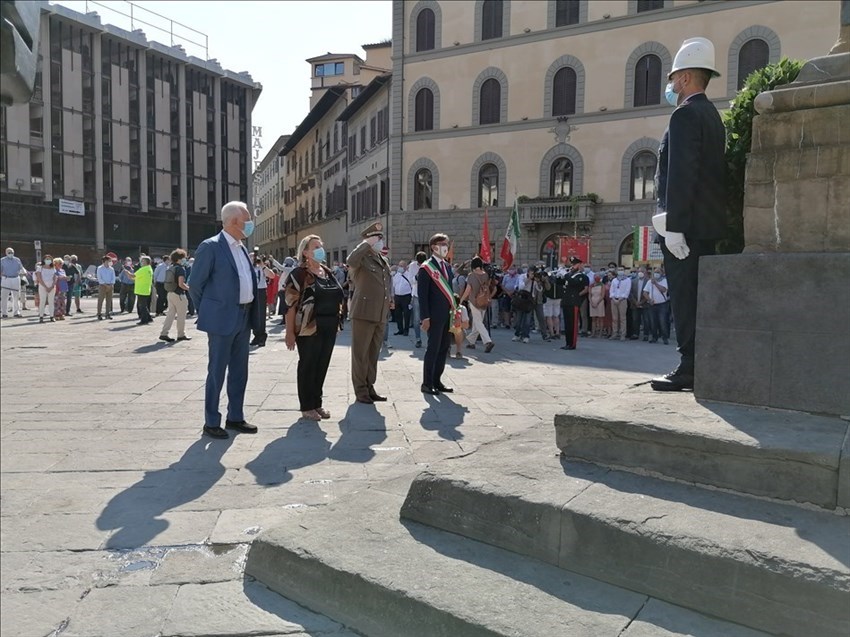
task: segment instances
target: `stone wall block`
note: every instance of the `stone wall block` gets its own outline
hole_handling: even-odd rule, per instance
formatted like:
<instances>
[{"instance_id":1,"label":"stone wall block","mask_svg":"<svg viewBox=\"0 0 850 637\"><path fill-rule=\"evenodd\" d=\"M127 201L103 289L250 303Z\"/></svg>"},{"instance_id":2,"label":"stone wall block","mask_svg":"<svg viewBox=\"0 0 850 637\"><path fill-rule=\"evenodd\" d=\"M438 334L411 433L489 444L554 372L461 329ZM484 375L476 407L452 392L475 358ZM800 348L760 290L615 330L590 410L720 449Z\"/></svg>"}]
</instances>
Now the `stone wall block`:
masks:
<instances>
[{"instance_id":1,"label":"stone wall block","mask_svg":"<svg viewBox=\"0 0 850 637\"><path fill-rule=\"evenodd\" d=\"M782 113L768 116L757 116L753 119L752 140L751 151L772 151L783 148L800 148L803 140L803 117L798 113Z\"/></svg>"},{"instance_id":2,"label":"stone wall block","mask_svg":"<svg viewBox=\"0 0 850 637\"><path fill-rule=\"evenodd\" d=\"M748 180L745 186L744 205L748 207L750 206L758 208L773 208L775 201L775 186L773 181L757 182Z\"/></svg>"},{"instance_id":3,"label":"stone wall block","mask_svg":"<svg viewBox=\"0 0 850 637\"><path fill-rule=\"evenodd\" d=\"M837 144L837 145L850 143L850 104L799 112L803 119L803 136L800 146L821 146Z\"/></svg>"},{"instance_id":4,"label":"stone wall block","mask_svg":"<svg viewBox=\"0 0 850 637\"><path fill-rule=\"evenodd\" d=\"M745 205L743 212L744 233L746 241L745 253L771 251L777 249L773 207L763 208Z\"/></svg>"},{"instance_id":5,"label":"stone wall block","mask_svg":"<svg viewBox=\"0 0 850 637\"><path fill-rule=\"evenodd\" d=\"M827 225L825 249L829 251L850 251L850 176L845 175L832 178L828 180L827 204ZM850 146L844 149L850 152Z\"/></svg>"},{"instance_id":6,"label":"stone wall block","mask_svg":"<svg viewBox=\"0 0 850 637\"><path fill-rule=\"evenodd\" d=\"M746 168L746 178L747 182L768 182L773 180L773 175L775 158L775 154L770 152L753 152L748 156Z\"/></svg>"},{"instance_id":7,"label":"stone wall block","mask_svg":"<svg viewBox=\"0 0 850 637\"><path fill-rule=\"evenodd\" d=\"M819 252L824 250L826 245L828 180L822 179L809 179L776 184L776 206L778 210L779 247L784 250L800 252Z\"/></svg>"},{"instance_id":8,"label":"stone wall block","mask_svg":"<svg viewBox=\"0 0 850 637\"><path fill-rule=\"evenodd\" d=\"M825 178L842 175L845 176L850 176L850 145L835 146L822 146L818 148L818 154L816 160L816 176Z\"/></svg>"}]
</instances>

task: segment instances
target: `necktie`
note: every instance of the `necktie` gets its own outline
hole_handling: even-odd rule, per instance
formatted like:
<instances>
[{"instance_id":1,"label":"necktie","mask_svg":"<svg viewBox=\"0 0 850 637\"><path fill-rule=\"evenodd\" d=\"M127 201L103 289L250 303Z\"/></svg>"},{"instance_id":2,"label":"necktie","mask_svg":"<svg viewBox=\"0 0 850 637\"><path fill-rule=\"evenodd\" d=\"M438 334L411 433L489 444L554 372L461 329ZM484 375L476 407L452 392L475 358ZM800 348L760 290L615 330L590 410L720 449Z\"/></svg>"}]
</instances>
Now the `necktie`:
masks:
<instances>
[{"instance_id":1,"label":"necktie","mask_svg":"<svg viewBox=\"0 0 850 637\"><path fill-rule=\"evenodd\" d=\"M440 263L443 276L447 281L448 279L448 275L446 266L444 261L441 261Z\"/></svg>"}]
</instances>

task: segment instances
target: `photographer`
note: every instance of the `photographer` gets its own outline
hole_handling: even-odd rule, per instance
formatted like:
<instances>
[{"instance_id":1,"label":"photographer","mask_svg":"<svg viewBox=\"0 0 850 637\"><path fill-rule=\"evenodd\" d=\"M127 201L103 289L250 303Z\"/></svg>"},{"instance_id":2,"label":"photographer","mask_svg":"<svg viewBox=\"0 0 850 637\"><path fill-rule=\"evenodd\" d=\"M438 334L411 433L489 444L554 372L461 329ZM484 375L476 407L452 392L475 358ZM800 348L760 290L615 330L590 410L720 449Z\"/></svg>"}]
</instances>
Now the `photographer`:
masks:
<instances>
[{"instance_id":1,"label":"photographer","mask_svg":"<svg viewBox=\"0 0 850 637\"><path fill-rule=\"evenodd\" d=\"M540 265L536 267L532 266L529 272L529 277L533 280L532 290L532 294L534 301L534 317L543 340L550 341L550 334L544 313L544 307L546 300L546 293L552 286L548 275Z\"/></svg>"},{"instance_id":2,"label":"photographer","mask_svg":"<svg viewBox=\"0 0 850 637\"><path fill-rule=\"evenodd\" d=\"M553 271L548 274L549 288L544 290L545 301L543 305L543 313L547 325L549 338L551 340L559 340L561 332L561 300L563 296L563 278L566 274L566 269L562 267L558 272Z\"/></svg>"}]
</instances>

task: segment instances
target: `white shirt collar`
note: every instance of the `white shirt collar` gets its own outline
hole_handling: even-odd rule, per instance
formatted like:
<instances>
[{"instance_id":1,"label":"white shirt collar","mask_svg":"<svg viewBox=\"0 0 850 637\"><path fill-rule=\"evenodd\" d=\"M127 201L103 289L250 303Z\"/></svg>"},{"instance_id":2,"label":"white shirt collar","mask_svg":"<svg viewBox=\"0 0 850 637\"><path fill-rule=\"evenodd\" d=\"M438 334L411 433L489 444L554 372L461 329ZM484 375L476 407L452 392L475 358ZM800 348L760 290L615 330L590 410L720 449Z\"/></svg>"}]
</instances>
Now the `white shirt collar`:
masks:
<instances>
[{"instance_id":1,"label":"white shirt collar","mask_svg":"<svg viewBox=\"0 0 850 637\"><path fill-rule=\"evenodd\" d=\"M222 230L222 233L226 236L228 243L231 248L237 245L240 246L242 245L241 240L234 237L228 232L226 230Z\"/></svg>"}]
</instances>

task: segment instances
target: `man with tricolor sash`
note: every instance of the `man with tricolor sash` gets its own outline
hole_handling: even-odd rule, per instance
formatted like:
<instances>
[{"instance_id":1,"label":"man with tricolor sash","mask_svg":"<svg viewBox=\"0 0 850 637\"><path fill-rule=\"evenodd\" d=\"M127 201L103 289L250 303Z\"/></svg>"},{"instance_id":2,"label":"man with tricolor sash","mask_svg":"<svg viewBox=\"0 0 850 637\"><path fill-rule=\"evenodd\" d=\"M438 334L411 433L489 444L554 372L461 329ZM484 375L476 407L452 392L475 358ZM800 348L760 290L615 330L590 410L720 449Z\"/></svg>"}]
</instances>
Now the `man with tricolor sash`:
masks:
<instances>
[{"instance_id":1,"label":"man with tricolor sash","mask_svg":"<svg viewBox=\"0 0 850 637\"><path fill-rule=\"evenodd\" d=\"M446 234L438 233L431 237L429 244L432 254L421 266L417 275L417 289L420 308L421 326L429 335L424 361L423 380L420 390L425 394L434 395L451 392L454 390L444 385L441 380L452 339L450 328L453 324L459 322L460 313L454 295L451 282L453 278L452 269L446 258L449 251L449 240Z\"/></svg>"}]
</instances>

